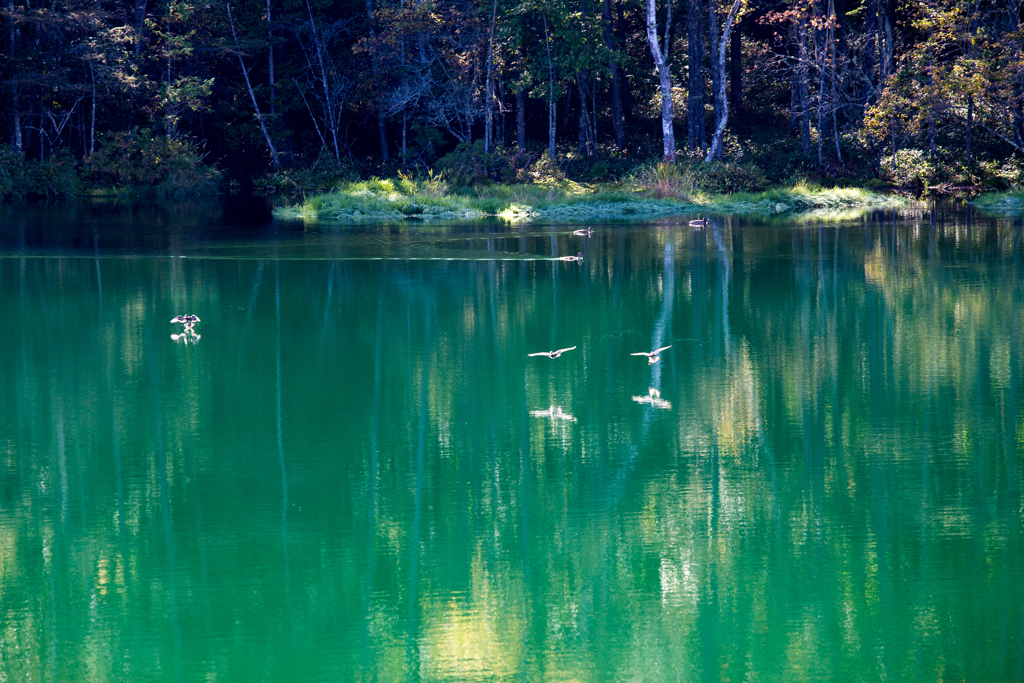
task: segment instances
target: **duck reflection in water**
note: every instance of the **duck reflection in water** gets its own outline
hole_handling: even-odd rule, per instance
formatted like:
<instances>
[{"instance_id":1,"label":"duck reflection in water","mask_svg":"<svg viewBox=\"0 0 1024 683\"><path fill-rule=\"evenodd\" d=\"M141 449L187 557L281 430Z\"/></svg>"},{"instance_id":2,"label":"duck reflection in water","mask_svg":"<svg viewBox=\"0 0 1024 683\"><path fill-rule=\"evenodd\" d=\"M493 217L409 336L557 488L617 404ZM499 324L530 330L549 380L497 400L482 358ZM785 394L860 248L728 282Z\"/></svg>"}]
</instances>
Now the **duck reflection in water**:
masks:
<instances>
[{"instance_id":1,"label":"duck reflection in water","mask_svg":"<svg viewBox=\"0 0 1024 683\"><path fill-rule=\"evenodd\" d=\"M578 262L582 262L584 258L583 252L579 252L576 256L566 256L558 257L557 260L563 261Z\"/></svg>"},{"instance_id":2,"label":"duck reflection in water","mask_svg":"<svg viewBox=\"0 0 1024 683\"><path fill-rule=\"evenodd\" d=\"M576 418L570 414L564 412L560 406L551 406L546 410L534 410L530 411L530 415L536 417L545 417L554 420L562 420L576 422Z\"/></svg>"},{"instance_id":3,"label":"duck reflection in water","mask_svg":"<svg viewBox=\"0 0 1024 683\"><path fill-rule=\"evenodd\" d=\"M647 396L633 396L632 400L641 404L648 404L657 409L672 409L672 403L662 398L660 392L658 389L651 387Z\"/></svg>"},{"instance_id":4,"label":"duck reflection in water","mask_svg":"<svg viewBox=\"0 0 1024 683\"><path fill-rule=\"evenodd\" d=\"M190 327L186 327L184 331L180 334L170 334L171 340L177 343L182 343L186 345L191 344L195 344L199 342L201 336Z\"/></svg>"}]
</instances>

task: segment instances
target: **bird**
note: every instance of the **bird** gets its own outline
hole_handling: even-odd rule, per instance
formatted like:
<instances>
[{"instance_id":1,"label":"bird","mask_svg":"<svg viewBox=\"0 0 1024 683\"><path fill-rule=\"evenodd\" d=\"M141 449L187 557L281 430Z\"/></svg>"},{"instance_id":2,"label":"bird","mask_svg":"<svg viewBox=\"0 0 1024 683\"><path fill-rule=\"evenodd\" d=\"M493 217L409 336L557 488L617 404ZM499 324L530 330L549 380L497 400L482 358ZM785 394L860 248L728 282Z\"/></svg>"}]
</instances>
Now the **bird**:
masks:
<instances>
[{"instance_id":1,"label":"bird","mask_svg":"<svg viewBox=\"0 0 1024 683\"><path fill-rule=\"evenodd\" d=\"M182 323L185 330L192 330L196 323L200 322L199 316L189 314L187 315L178 315L169 322L174 323Z\"/></svg>"},{"instance_id":2,"label":"bird","mask_svg":"<svg viewBox=\"0 0 1024 683\"><path fill-rule=\"evenodd\" d=\"M553 351L541 352L526 354L530 357L535 356L546 356L550 358L557 358L565 352L567 351L576 349L578 347L575 346L556 350Z\"/></svg>"},{"instance_id":3,"label":"bird","mask_svg":"<svg viewBox=\"0 0 1024 683\"><path fill-rule=\"evenodd\" d=\"M705 217L703 218L689 221L689 226L695 228L702 228L706 227L708 223L708 219Z\"/></svg>"},{"instance_id":4,"label":"bird","mask_svg":"<svg viewBox=\"0 0 1024 683\"><path fill-rule=\"evenodd\" d=\"M629 355L640 356L647 356L649 365L653 364L659 361L660 357L659 355L661 352L671 348L671 345L659 348L654 351L650 352L644 352L632 353Z\"/></svg>"},{"instance_id":5,"label":"bird","mask_svg":"<svg viewBox=\"0 0 1024 683\"><path fill-rule=\"evenodd\" d=\"M648 404L657 409L671 409L672 405L670 402L662 398L659 390L651 387L647 396L633 396L632 400L638 403L644 404Z\"/></svg>"},{"instance_id":6,"label":"bird","mask_svg":"<svg viewBox=\"0 0 1024 683\"><path fill-rule=\"evenodd\" d=\"M591 227L587 227L587 228L574 231L573 235L580 236L589 236L593 233L593 229Z\"/></svg>"},{"instance_id":7,"label":"bird","mask_svg":"<svg viewBox=\"0 0 1024 683\"><path fill-rule=\"evenodd\" d=\"M581 262L583 261L584 256L581 252L574 256L566 256L558 257L557 261L558 260L564 261Z\"/></svg>"}]
</instances>

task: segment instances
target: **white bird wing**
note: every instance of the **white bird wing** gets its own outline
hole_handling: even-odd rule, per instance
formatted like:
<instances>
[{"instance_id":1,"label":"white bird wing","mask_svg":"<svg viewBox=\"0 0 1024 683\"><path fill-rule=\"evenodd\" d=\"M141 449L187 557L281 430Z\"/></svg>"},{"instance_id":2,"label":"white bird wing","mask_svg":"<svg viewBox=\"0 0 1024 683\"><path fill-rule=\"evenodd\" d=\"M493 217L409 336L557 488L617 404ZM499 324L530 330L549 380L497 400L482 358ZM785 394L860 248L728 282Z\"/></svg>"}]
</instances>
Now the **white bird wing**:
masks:
<instances>
[{"instance_id":1,"label":"white bird wing","mask_svg":"<svg viewBox=\"0 0 1024 683\"><path fill-rule=\"evenodd\" d=\"M567 351L576 349L578 347L574 346L573 347L563 348L564 349L560 349L555 353L562 353Z\"/></svg>"},{"instance_id":2,"label":"white bird wing","mask_svg":"<svg viewBox=\"0 0 1024 683\"><path fill-rule=\"evenodd\" d=\"M169 321L172 323L178 323L183 322L182 318L183 317L179 315Z\"/></svg>"},{"instance_id":3,"label":"white bird wing","mask_svg":"<svg viewBox=\"0 0 1024 683\"><path fill-rule=\"evenodd\" d=\"M660 348L653 352L654 354L658 354L665 350L669 349L673 345L671 345L664 347Z\"/></svg>"},{"instance_id":4,"label":"white bird wing","mask_svg":"<svg viewBox=\"0 0 1024 683\"><path fill-rule=\"evenodd\" d=\"M529 356L527 357L540 356L545 356L549 355L549 352L538 352L536 353L531 353L527 354Z\"/></svg>"},{"instance_id":5,"label":"white bird wing","mask_svg":"<svg viewBox=\"0 0 1024 683\"><path fill-rule=\"evenodd\" d=\"M647 356L649 357L654 354L652 354L647 352L640 352L636 353L632 353L629 355L638 356Z\"/></svg>"}]
</instances>

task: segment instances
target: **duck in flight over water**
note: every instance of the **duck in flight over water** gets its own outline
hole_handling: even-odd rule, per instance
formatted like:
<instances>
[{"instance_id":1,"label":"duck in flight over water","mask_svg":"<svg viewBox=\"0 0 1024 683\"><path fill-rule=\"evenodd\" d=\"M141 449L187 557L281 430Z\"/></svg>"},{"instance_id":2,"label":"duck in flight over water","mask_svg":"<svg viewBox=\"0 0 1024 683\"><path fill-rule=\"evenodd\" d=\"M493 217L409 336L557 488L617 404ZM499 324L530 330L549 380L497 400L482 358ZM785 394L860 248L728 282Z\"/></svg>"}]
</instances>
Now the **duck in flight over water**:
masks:
<instances>
[{"instance_id":1,"label":"duck in flight over water","mask_svg":"<svg viewBox=\"0 0 1024 683\"><path fill-rule=\"evenodd\" d=\"M550 358L557 358L563 353L567 351L576 349L578 347L574 346L570 347L546 352L541 352L526 354L530 357L537 356L546 356Z\"/></svg>"},{"instance_id":2,"label":"duck in flight over water","mask_svg":"<svg viewBox=\"0 0 1024 683\"><path fill-rule=\"evenodd\" d=\"M638 356L647 356L649 365L653 364L659 361L661 352L671 348L671 345L659 348L654 351L650 352L644 352L632 353L629 355Z\"/></svg>"},{"instance_id":3,"label":"duck in flight over water","mask_svg":"<svg viewBox=\"0 0 1024 683\"><path fill-rule=\"evenodd\" d=\"M192 330L195 324L201 322L198 316L188 314L190 315L178 315L169 322L174 323L182 323L186 331Z\"/></svg>"}]
</instances>

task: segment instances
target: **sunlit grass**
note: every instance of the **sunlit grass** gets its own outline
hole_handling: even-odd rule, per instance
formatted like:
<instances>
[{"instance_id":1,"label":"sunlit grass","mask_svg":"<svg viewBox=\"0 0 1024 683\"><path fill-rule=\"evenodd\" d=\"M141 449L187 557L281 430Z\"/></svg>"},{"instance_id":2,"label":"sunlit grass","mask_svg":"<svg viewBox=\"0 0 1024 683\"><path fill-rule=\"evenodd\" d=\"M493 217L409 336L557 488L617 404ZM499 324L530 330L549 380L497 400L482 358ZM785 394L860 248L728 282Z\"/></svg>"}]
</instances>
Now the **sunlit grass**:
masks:
<instances>
[{"instance_id":1,"label":"sunlit grass","mask_svg":"<svg viewBox=\"0 0 1024 683\"><path fill-rule=\"evenodd\" d=\"M552 180L531 184L485 186L474 188L451 188L443 179L418 180L399 178L352 182L328 194L316 195L295 206L279 208L276 212L279 216L315 221L361 222L367 221L436 220L470 220L497 216L509 221L537 220L580 221L631 219L700 212L773 215L813 210L903 205L906 200L855 188L823 188L803 183L785 188L776 188L760 193L738 193L726 195L687 194L666 198L657 189L637 183L585 184L567 180Z\"/></svg>"},{"instance_id":2,"label":"sunlit grass","mask_svg":"<svg viewBox=\"0 0 1024 683\"><path fill-rule=\"evenodd\" d=\"M1016 190L1012 191L982 194L971 202L981 209L992 211L1005 212L1024 212L1024 190Z\"/></svg>"}]
</instances>

